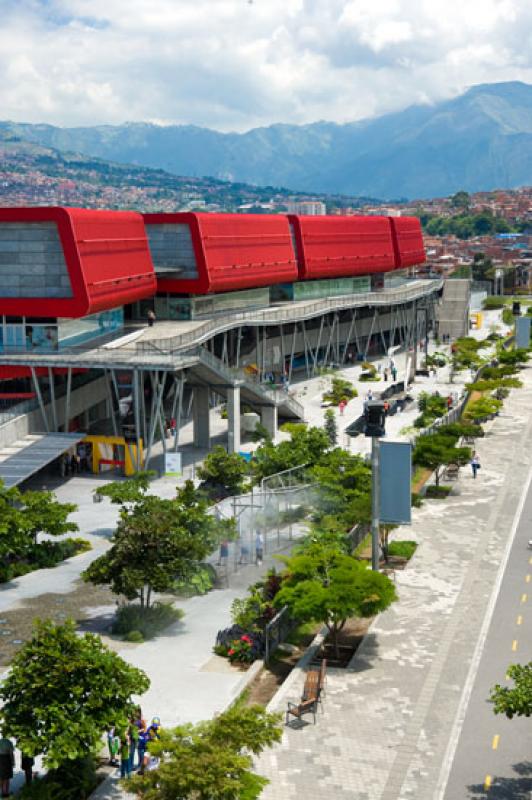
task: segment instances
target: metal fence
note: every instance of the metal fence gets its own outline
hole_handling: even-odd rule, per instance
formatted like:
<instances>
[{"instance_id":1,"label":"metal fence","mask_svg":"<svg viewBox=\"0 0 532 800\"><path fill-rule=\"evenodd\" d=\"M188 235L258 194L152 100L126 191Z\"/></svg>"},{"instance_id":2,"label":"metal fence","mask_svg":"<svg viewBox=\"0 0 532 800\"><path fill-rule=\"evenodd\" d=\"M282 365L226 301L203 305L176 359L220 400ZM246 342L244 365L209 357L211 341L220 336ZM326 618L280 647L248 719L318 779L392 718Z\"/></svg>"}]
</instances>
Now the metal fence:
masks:
<instances>
[{"instance_id":1,"label":"metal fence","mask_svg":"<svg viewBox=\"0 0 532 800\"><path fill-rule=\"evenodd\" d=\"M288 607L284 606L279 612L267 625L264 632L264 661L266 665L281 643L285 642L290 633L297 627L298 621L290 615Z\"/></svg>"}]
</instances>

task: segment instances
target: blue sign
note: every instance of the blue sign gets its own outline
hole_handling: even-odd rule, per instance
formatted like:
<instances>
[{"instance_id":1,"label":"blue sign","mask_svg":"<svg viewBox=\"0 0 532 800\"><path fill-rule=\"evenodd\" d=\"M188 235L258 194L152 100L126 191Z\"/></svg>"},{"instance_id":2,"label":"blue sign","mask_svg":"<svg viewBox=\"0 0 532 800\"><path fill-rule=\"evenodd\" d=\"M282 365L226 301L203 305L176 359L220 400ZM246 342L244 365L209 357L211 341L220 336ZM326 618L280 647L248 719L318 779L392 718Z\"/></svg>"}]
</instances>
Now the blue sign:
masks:
<instances>
[{"instance_id":1,"label":"blue sign","mask_svg":"<svg viewBox=\"0 0 532 800\"><path fill-rule=\"evenodd\" d=\"M381 523L400 524L411 524L411 479L412 475L411 456L411 444L407 442L397 442L380 440L379 472L380 484L380 519Z\"/></svg>"},{"instance_id":2,"label":"blue sign","mask_svg":"<svg viewBox=\"0 0 532 800\"><path fill-rule=\"evenodd\" d=\"M531 318L528 316L516 317L516 337L515 342L517 348L523 348L527 349L530 345L530 336Z\"/></svg>"}]
</instances>

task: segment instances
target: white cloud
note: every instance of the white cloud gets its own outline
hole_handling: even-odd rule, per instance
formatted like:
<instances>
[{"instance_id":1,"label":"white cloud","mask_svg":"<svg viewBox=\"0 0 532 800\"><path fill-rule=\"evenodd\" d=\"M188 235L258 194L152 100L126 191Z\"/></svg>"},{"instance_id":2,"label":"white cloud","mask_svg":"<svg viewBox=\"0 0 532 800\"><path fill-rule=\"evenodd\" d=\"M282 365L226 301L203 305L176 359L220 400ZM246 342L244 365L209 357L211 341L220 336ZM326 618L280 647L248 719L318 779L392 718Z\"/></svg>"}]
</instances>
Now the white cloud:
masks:
<instances>
[{"instance_id":1,"label":"white cloud","mask_svg":"<svg viewBox=\"0 0 532 800\"><path fill-rule=\"evenodd\" d=\"M473 83L518 79L532 82L532 6L528 0L289 0L37 0L0 0L0 106L3 118L66 125L86 125L148 119L240 130L274 122L304 123L323 118L343 122L395 110L415 102L430 102L457 94Z\"/></svg>"}]
</instances>

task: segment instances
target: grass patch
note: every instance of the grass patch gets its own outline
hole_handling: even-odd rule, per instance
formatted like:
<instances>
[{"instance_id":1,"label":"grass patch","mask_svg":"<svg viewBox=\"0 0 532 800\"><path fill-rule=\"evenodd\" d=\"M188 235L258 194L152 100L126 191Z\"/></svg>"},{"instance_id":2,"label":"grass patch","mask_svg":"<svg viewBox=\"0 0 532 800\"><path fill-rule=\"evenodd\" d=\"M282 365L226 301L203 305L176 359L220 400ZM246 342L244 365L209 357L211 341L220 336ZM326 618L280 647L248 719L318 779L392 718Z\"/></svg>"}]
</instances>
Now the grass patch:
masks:
<instances>
[{"instance_id":1,"label":"grass patch","mask_svg":"<svg viewBox=\"0 0 532 800\"><path fill-rule=\"evenodd\" d=\"M307 645L309 639L312 640L320 627L320 626L313 622L300 623L286 638L285 642L298 647Z\"/></svg>"},{"instance_id":2,"label":"grass patch","mask_svg":"<svg viewBox=\"0 0 532 800\"><path fill-rule=\"evenodd\" d=\"M432 473L430 469L421 466L417 466L412 477L412 492L415 494L419 494L421 490L427 481L430 477Z\"/></svg>"},{"instance_id":3,"label":"grass patch","mask_svg":"<svg viewBox=\"0 0 532 800\"><path fill-rule=\"evenodd\" d=\"M183 618L184 612L180 609L175 609L172 604L156 602L148 608L135 604L130 604L119 607L111 629L112 634L121 635L129 641L139 641L138 638L128 639L127 636L140 634L144 639L151 639L175 622Z\"/></svg>"},{"instance_id":4,"label":"grass patch","mask_svg":"<svg viewBox=\"0 0 532 800\"><path fill-rule=\"evenodd\" d=\"M393 541L389 544L388 551L389 556L404 558L410 560L418 546L416 542L411 540L404 540L400 541Z\"/></svg>"}]
</instances>

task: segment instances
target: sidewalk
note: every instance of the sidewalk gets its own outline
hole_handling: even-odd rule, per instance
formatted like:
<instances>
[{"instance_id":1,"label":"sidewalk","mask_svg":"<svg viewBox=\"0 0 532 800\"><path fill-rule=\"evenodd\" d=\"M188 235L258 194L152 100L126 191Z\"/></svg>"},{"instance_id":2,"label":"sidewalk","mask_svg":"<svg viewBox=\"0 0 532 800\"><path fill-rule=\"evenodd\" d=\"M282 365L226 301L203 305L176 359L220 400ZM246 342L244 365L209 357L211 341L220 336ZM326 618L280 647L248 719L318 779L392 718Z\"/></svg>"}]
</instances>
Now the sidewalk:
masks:
<instances>
[{"instance_id":1,"label":"sidewalk","mask_svg":"<svg viewBox=\"0 0 532 800\"><path fill-rule=\"evenodd\" d=\"M466 678L520 496L532 464L532 367L522 371L524 387L511 393L500 416L486 426L486 437L476 442L483 469L474 482L468 468L462 469L454 494L445 501L428 501L414 513L413 526L395 531L398 538L414 538L420 546L405 572L396 573L399 601L377 619L347 671L330 670L325 701L315 726L310 724L298 729L285 729L281 744L258 759L258 770L271 780L260 800L290 800L297 797L343 800L431 800L437 797L438 780ZM303 685L281 688L270 708L284 711L287 699L297 700Z\"/></svg>"}]
</instances>

